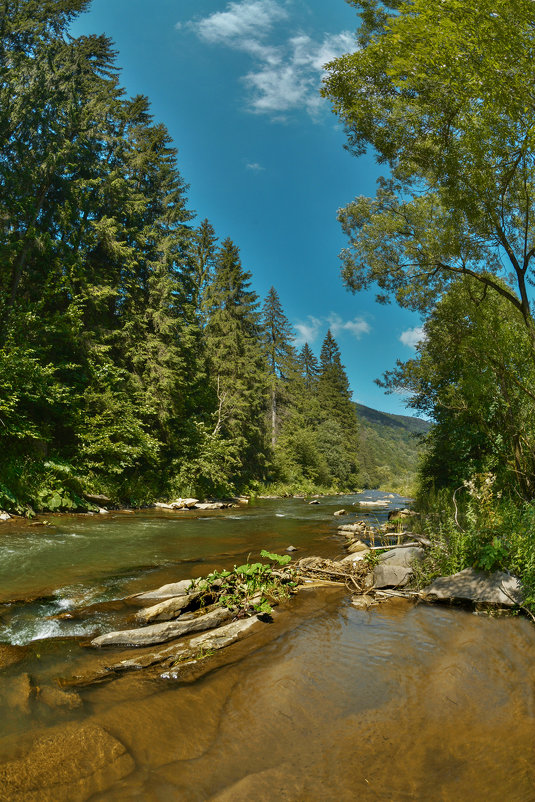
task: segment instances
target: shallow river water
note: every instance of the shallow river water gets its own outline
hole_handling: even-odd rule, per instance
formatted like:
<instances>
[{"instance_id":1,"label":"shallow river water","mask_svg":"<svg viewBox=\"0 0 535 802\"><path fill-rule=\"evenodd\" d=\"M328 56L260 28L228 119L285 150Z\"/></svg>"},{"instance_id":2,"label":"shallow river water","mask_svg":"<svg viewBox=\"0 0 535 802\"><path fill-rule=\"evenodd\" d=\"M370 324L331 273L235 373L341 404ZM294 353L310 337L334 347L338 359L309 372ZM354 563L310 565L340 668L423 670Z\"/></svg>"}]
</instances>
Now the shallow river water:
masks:
<instances>
[{"instance_id":1,"label":"shallow river water","mask_svg":"<svg viewBox=\"0 0 535 802\"><path fill-rule=\"evenodd\" d=\"M448 802L534 802L535 790L535 626L522 619L489 619L458 609L395 601L366 611L355 608L346 592L334 587L304 590L278 610L273 620L246 639L176 674L138 671L99 685L70 685L102 659L102 652L87 648L88 636L127 625L132 612L121 600L128 595L257 557L262 548L283 552L290 544L298 547L297 556L312 554L335 557L343 551L336 524L356 518L355 497L338 497L310 506L301 500L264 500L251 506L214 513L122 513L99 516L50 517L50 527L5 526L0 532L0 800L26 802L224 800L444 800ZM332 518L341 506L349 510L346 518ZM380 521L386 513L373 511L367 515ZM400 498L391 498L391 506L400 506Z\"/></svg>"}]
</instances>

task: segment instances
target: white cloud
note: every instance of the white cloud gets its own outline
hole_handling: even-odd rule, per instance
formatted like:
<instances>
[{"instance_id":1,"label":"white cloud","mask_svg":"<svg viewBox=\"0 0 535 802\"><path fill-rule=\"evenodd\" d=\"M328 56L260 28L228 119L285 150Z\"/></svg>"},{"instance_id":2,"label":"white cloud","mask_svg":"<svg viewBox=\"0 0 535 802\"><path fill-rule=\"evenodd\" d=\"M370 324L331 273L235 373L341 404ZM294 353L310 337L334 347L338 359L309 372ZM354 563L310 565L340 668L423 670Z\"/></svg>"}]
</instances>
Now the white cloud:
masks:
<instances>
[{"instance_id":1,"label":"white cloud","mask_svg":"<svg viewBox=\"0 0 535 802\"><path fill-rule=\"evenodd\" d=\"M406 346L414 348L418 345L418 343L425 339L425 335L424 330L422 326L418 326L413 328L406 330L401 334L399 338L400 342Z\"/></svg>"},{"instance_id":2,"label":"white cloud","mask_svg":"<svg viewBox=\"0 0 535 802\"><path fill-rule=\"evenodd\" d=\"M312 117L316 117L323 103L319 93L323 65L334 58L355 48L354 36L346 31L336 34L325 34L319 41L304 33L290 36L283 30L276 29L279 23L289 20L289 13L282 3L275 0L241 0L241 2L229 2L225 11L213 13L207 17L190 22L188 26L205 44L226 46L247 54L253 62L252 68L241 78L248 91L248 107L250 111L261 114L269 114L273 120L285 120L284 113L305 109ZM293 32L296 27L289 24Z\"/></svg>"},{"instance_id":3,"label":"white cloud","mask_svg":"<svg viewBox=\"0 0 535 802\"><path fill-rule=\"evenodd\" d=\"M332 313L328 318L329 326L334 337L338 336L341 332L345 331L349 332L359 340L363 334L368 334L371 330L370 325L361 317L356 317L352 320L344 321L337 313Z\"/></svg>"},{"instance_id":4,"label":"white cloud","mask_svg":"<svg viewBox=\"0 0 535 802\"><path fill-rule=\"evenodd\" d=\"M323 320L308 315L307 322L298 322L294 327L297 332L297 335L294 339L294 343L296 347L300 347L307 343L312 344L316 339L323 325Z\"/></svg>"},{"instance_id":5,"label":"white cloud","mask_svg":"<svg viewBox=\"0 0 535 802\"><path fill-rule=\"evenodd\" d=\"M246 169L255 172L260 172L265 170L265 168L261 165L260 164L255 162L256 163L247 163L246 165Z\"/></svg>"},{"instance_id":6,"label":"white cloud","mask_svg":"<svg viewBox=\"0 0 535 802\"><path fill-rule=\"evenodd\" d=\"M307 342L311 345L316 341L319 335L324 337L328 327L335 338L344 332L348 332L358 339L364 334L370 333L371 329L369 325L363 318L357 317L352 320L345 320L337 313L332 312L327 317L321 318L317 318L313 316L309 316L305 322L300 322L294 325L297 335L293 343L299 348Z\"/></svg>"},{"instance_id":7,"label":"white cloud","mask_svg":"<svg viewBox=\"0 0 535 802\"><path fill-rule=\"evenodd\" d=\"M287 12L274 0L242 0L242 2L230 2L224 12L216 12L192 25L201 39L211 44L218 43L241 49L242 44L248 40L253 41L258 38L264 37L272 28L275 23L287 17Z\"/></svg>"}]
</instances>

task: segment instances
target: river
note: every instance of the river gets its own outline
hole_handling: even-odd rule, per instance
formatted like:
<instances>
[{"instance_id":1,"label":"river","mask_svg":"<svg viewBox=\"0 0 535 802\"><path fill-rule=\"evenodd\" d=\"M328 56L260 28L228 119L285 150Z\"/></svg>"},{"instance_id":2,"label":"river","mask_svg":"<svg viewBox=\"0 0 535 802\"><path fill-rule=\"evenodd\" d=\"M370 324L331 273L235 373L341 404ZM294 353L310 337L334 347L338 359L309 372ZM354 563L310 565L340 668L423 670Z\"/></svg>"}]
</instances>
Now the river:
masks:
<instances>
[{"instance_id":1,"label":"river","mask_svg":"<svg viewBox=\"0 0 535 802\"><path fill-rule=\"evenodd\" d=\"M334 557L343 551L336 524L354 519L356 496L325 498L315 507L300 499L259 501L247 507L207 513L168 513L149 511L92 516L49 516L50 526L4 525L0 534L0 797L8 802L144 801L165 802L205 800L344 800L482 802L533 802L535 795L535 626L523 619L486 618L460 609L395 601L365 610L354 608L346 591L330 588L304 590L278 610L273 622L244 640L174 675L134 672L103 684L71 687L70 680L90 669L101 653L86 647L88 636L126 625L132 612L121 600L127 595L256 558L263 547L281 553L292 544L298 557L313 554ZM333 519L334 510L344 507L350 515ZM366 515L381 521L386 512L369 511ZM400 497L392 497L389 506L402 505Z\"/></svg>"}]
</instances>

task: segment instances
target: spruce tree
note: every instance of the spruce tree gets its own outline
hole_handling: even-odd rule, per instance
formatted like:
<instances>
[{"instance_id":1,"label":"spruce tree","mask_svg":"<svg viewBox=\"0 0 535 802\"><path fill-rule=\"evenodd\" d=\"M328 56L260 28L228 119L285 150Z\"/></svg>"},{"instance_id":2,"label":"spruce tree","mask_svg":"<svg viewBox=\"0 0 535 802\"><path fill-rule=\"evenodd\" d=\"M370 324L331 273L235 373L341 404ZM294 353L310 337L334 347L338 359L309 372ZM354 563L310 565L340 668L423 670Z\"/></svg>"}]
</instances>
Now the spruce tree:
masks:
<instances>
[{"instance_id":1,"label":"spruce tree","mask_svg":"<svg viewBox=\"0 0 535 802\"><path fill-rule=\"evenodd\" d=\"M341 361L340 350L329 328L323 342L320 354L320 371L318 383L318 396L322 410L323 420L318 429L321 446L334 476L344 483L356 482L356 476L358 469L358 420L355 406L352 402L348 379Z\"/></svg>"},{"instance_id":2,"label":"spruce tree","mask_svg":"<svg viewBox=\"0 0 535 802\"><path fill-rule=\"evenodd\" d=\"M307 343L305 343L298 356L298 362L303 378L305 389L310 392L316 385L319 375L319 362Z\"/></svg>"},{"instance_id":3,"label":"spruce tree","mask_svg":"<svg viewBox=\"0 0 535 802\"><path fill-rule=\"evenodd\" d=\"M250 288L251 274L243 269L237 247L228 237L222 244L216 256L214 274L207 291L208 320L205 329L205 336L213 386L217 397L217 409L215 415L214 433L220 434L234 445L242 466L235 478L238 482L254 477L261 471L265 458L264 394L266 382L266 367L262 347L257 295Z\"/></svg>"},{"instance_id":4,"label":"spruce tree","mask_svg":"<svg viewBox=\"0 0 535 802\"><path fill-rule=\"evenodd\" d=\"M275 450L279 425L280 407L281 402L288 400L291 380L294 376L297 368L295 351L291 343L294 333L290 324L283 311L278 294L272 286L263 304L262 313L263 335L269 375L271 447Z\"/></svg>"}]
</instances>

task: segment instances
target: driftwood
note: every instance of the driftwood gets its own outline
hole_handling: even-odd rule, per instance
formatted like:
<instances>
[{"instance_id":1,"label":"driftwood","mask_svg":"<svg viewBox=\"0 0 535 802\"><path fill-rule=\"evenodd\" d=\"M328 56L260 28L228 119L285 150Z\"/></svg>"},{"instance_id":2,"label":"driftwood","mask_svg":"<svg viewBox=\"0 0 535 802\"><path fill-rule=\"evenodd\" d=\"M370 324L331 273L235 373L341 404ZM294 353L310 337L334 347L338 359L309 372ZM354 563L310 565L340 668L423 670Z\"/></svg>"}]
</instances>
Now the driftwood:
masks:
<instances>
[{"instance_id":1,"label":"driftwood","mask_svg":"<svg viewBox=\"0 0 535 802\"><path fill-rule=\"evenodd\" d=\"M367 548L370 550L385 550L385 549L389 551L395 549L402 549L414 546L418 547L422 543L418 541L419 542L412 542L395 545L383 546L385 545L377 546L371 546Z\"/></svg>"}]
</instances>

